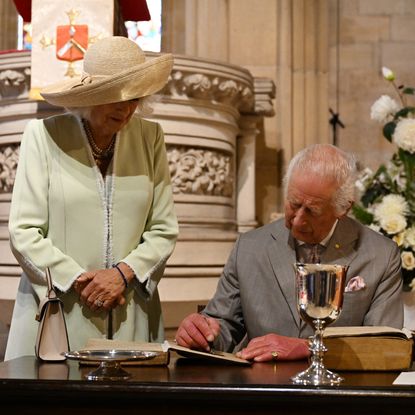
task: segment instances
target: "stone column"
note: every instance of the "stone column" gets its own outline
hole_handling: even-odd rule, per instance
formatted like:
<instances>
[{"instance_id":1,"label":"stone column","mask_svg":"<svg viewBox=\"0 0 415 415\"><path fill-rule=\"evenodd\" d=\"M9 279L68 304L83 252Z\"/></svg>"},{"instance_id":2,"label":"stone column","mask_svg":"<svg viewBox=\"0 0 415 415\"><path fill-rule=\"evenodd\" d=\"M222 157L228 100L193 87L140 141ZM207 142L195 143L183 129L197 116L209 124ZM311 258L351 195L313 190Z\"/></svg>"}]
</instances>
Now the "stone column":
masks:
<instances>
[{"instance_id":1,"label":"stone column","mask_svg":"<svg viewBox=\"0 0 415 415\"><path fill-rule=\"evenodd\" d=\"M16 9L12 0L0 1L0 51L5 50L12 50L17 49L18 19L18 15Z\"/></svg>"},{"instance_id":2,"label":"stone column","mask_svg":"<svg viewBox=\"0 0 415 415\"><path fill-rule=\"evenodd\" d=\"M277 105L280 110L279 134L282 146L285 150L285 162L288 162L295 153L309 144L329 142L329 121L330 116L328 105L328 5L327 0L279 0L277 23L279 41L278 48L277 81L279 88L277 99Z\"/></svg>"},{"instance_id":3,"label":"stone column","mask_svg":"<svg viewBox=\"0 0 415 415\"><path fill-rule=\"evenodd\" d=\"M237 196L237 213L236 211L238 232L245 232L255 228L258 226L256 215L256 190L255 186L256 158L256 139L260 131L258 126L262 121L264 117L272 117L275 113L272 101L275 97L275 85L269 78L254 78L255 105L251 113L243 113L239 121L240 132L237 142L237 188L236 192Z\"/></svg>"},{"instance_id":4,"label":"stone column","mask_svg":"<svg viewBox=\"0 0 415 415\"><path fill-rule=\"evenodd\" d=\"M162 51L169 51L180 54L218 60L225 62L229 61L228 40L229 20L229 0L163 0L162 24L163 28L162 39Z\"/></svg>"},{"instance_id":5,"label":"stone column","mask_svg":"<svg viewBox=\"0 0 415 415\"><path fill-rule=\"evenodd\" d=\"M237 213L236 211L238 231L242 233L248 231L257 227L257 223L255 211L255 139L259 132L257 128L258 117L252 116L245 116L241 118L239 125L241 129L238 139L237 166Z\"/></svg>"}]
</instances>

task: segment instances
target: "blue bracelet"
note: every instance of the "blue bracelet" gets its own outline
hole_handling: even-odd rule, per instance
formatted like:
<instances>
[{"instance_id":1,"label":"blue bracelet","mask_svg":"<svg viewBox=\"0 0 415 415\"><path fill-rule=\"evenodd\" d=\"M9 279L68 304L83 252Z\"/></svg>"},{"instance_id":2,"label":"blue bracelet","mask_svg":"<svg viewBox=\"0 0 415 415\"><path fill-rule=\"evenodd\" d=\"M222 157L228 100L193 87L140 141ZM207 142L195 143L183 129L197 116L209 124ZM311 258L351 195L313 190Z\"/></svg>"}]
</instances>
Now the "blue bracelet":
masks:
<instances>
[{"instance_id":1,"label":"blue bracelet","mask_svg":"<svg viewBox=\"0 0 415 415\"><path fill-rule=\"evenodd\" d=\"M124 274L119 267L117 263L115 266L114 264L114 268L116 268L117 269L119 273L122 278L126 288L128 287L128 282Z\"/></svg>"}]
</instances>

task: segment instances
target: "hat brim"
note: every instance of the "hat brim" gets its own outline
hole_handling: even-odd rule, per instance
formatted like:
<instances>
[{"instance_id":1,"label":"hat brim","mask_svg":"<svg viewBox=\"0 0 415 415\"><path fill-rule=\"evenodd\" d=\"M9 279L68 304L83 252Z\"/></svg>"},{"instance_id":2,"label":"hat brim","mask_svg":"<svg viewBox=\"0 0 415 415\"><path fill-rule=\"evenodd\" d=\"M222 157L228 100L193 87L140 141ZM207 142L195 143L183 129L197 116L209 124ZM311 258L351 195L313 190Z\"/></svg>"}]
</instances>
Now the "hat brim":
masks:
<instances>
[{"instance_id":1,"label":"hat brim","mask_svg":"<svg viewBox=\"0 0 415 415\"><path fill-rule=\"evenodd\" d=\"M170 54L163 54L163 55L153 58L147 60L143 63L112 76L101 77L97 79L91 78L90 83L82 82L81 78L79 77L64 81L45 87L40 92L41 96L48 102L53 105L71 108L93 106L125 101L150 95L159 91L167 82L173 66L173 56Z\"/></svg>"}]
</instances>

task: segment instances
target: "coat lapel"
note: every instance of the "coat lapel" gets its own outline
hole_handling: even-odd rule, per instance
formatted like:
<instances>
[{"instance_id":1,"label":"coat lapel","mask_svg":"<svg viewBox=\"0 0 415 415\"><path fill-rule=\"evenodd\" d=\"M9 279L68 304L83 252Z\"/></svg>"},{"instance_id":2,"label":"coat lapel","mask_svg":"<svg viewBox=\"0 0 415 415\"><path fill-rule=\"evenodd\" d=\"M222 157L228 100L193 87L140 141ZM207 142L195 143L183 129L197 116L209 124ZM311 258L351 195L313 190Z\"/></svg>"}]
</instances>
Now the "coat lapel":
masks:
<instances>
[{"instance_id":1,"label":"coat lapel","mask_svg":"<svg viewBox=\"0 0 415 415\"><path fill-rule=\"evenodd\" d=\"M324 263L344 265L350 265L357 254L355 247L355 243L359 236L358 229L354 221L346 217L347 218L340 219L336 227L335 231L321 257L321 262Z\"/></svg>"},{"instance_id":2,"label":"coat lapel","mask_svg":"<svg viewBox=\"0 0 415 415\"><path fill-rule=\"evenodd\" d=\"M296 290L294 265L296 261L296 255L294 247L294 242L283 222L281 223L272 230L270 237L272 242L268 244L267 251L271 266L278 285L279 285L291 312L294 321L297 327L300 328L300 319L297 308L296 295Z\"/></svg>"}]
</instances>

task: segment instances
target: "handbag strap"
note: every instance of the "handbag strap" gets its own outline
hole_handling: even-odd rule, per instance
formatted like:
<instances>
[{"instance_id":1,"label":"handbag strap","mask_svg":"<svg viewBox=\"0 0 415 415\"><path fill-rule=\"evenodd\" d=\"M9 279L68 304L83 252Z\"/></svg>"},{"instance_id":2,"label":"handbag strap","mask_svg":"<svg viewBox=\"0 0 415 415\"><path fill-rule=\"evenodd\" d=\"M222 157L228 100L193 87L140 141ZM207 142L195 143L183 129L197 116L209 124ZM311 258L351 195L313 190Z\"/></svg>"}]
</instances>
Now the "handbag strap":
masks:
<instances>
[{"instance_id":1,"label":"handbag strap","mask_svg":"<svg viewBox=\"0 0 415 415\"><path fill-rule=\"evenodd\" d=\"M47 297L50 299L58 298L57 297L57 295L55 291L53 286L52 279L49 268L48 266L45 271L48 289L47 293Z\"/></svg>"},{"instance_id":2,"label":"handbag strap","mask_svg":"<svg viewBox=\"0 0 415 415\"><path fill-rule=\"evenodd\" d=\"M47 292L45 298L42 299L39 304L38 312L36 315L35 320L40 321L46 309L46 305L51 302L61 302L61 301L58 297L56 292L53 286L52 280L49 268L46 268L45 272L47 284Z\"/></svg>"}]
</instances>

